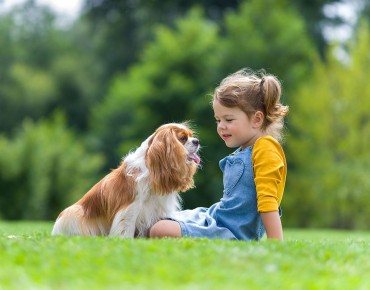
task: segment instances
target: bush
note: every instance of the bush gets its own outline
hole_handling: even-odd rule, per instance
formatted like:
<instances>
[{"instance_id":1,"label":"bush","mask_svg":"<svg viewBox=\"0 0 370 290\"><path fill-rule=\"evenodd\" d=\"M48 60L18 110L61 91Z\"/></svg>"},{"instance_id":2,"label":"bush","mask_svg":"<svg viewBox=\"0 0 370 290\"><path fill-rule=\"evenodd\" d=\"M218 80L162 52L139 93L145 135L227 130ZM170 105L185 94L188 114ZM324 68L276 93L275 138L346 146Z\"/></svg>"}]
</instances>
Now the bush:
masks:
<instances>
[{"instance_id":1,"label":"bush","mask_svg":"<svg viewBox=\"0 0 370 290\"><path fill-rule=\"evenodd\" d=\"M370 183L367 174L370 163L370 155L367 142L370 131L370 120L368 110L370 103L370 84L368 80L370 61L369 53L370 33L369 27L365 25L360 27L358 34L349 51L349 63L340 62L332 53L328 58L327 63L316 62L312 80L308 81L299 91L296 98L291 103L290 121L292 134L287 143L291 170L288 179L286 198L286 212L290 219L287 224L297 226L315 226L354 229L370 229L368 221L368 213L370 209L370 202L368 196L370 189Z\"/></svg>"},{"instance_id":2,"label":"bush","mask_svg":"<svg viewBox=\"0 0 370 290\"><path fill-rule=\"evenodd\" d=\"M72 132L68 131L65 125L65 119L61 114L57 114L51 121L45 120L35 123L27 120L11 140L0 136L0 192L0 209L1 217L7 219L54 219L63 207L78 200L97 179L97 173L103 162L101 155L88 153L81 139L77 138Z\"/></svg>"}]
</instances>

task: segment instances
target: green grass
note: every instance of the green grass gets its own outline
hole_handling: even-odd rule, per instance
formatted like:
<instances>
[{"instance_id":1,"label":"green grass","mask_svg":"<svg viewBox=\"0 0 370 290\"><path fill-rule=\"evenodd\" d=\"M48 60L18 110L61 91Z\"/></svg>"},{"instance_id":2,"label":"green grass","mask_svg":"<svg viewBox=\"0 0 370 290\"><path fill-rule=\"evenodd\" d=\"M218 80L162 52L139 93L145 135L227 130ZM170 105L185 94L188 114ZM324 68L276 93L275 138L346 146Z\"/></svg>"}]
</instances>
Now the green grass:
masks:
<instances>
[{"instance_id":1,"label":"green grass","mask_svg":"<svg viewBox=\"0 0 370 290\"><path fill-rule=\"evenodd\" d=\"M135 289L293 289L370 289L370 232L350 232L332 231L286 230L284 242L273 241L249 242L203 240L205 239L124 240L119 238L85 238L77 237L71 238L50 236L52 223L42 223L22 222L18 223L0 222L0 289Z\"/></svg>"}]
</instances>

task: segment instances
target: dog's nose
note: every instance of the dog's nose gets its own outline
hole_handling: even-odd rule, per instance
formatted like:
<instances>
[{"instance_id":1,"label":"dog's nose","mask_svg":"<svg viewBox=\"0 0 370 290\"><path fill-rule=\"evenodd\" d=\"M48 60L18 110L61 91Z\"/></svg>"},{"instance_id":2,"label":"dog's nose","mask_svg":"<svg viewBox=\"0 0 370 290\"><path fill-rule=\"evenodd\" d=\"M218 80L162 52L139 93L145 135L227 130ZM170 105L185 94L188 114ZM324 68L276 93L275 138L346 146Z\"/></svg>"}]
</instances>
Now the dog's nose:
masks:
<instances>
[{"instance_id":1,"label":"dog's nose","mask_svg":"<svg viewBox=\"0 0 370 290\"><path fill-rule=\"evenodd\" d=\"M192 140L193 145L198 146L199 144L199 140L197 139L193 139L195 140Z\"/></svg>"}]
</instances>

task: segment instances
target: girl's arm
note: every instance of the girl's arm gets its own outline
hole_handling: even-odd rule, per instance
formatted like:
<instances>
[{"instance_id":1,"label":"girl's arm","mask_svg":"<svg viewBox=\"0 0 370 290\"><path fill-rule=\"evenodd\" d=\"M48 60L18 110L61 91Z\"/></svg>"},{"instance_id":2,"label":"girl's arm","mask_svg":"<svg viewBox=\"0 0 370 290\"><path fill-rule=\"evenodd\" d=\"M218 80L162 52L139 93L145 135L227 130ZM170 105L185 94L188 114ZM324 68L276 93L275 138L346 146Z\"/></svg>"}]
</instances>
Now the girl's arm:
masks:
<instances>
[{"instance_id":1,"label":"girl's arm","mask_svg":"<svg viewBox=\"0 0 370 290\"><path fill-rule=\"evenodd\" d=\"M270 212L260 212L261 216L264 226L266 230L267 237L268 239L272 239L283 240L283 233L282 226L280 218L279 213L278 211L274 211Z\"/></svg>"},{"instance_id":2,"label":"girl's arm","mask_svg":"<svg viewBox=\"0 0 370 290\"><path fill-rule=\"evenodd\" d=\"M266 230L267 237L270 239L274 239L283 240L283 233L282 226L278 210L283 194L285 185L287 168L284 153L280 145L276 140L269 136L265 136L257 140L254 146L252 154L252 158L255 176L254 179L256 185L258 210L261 214L262 220Z\"/></svg>"}]
</instances>

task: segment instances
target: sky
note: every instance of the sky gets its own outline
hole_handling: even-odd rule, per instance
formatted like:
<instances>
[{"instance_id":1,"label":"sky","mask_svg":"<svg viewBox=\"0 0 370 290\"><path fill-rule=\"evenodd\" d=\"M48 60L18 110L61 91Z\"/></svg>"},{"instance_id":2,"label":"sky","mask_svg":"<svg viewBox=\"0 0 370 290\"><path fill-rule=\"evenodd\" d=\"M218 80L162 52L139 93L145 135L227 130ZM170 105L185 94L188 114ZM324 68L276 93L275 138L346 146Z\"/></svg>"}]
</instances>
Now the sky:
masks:
<instances>
[{"instance_id":1,"label":"sky","mask_svg":"<svg viewBox=\"0 0 370 290\"><path fill-rule=\"evenodd\" d=\"M83 2L83 0L35 0L37 3L48 6L57 13L64 16L68 16L68 18L75 19L76 19L79 14L80 9ZM9 9L11 7L26 1L24 0L0 0L0 11L5 11Z\"/></svg>"},{"instance_id":2,"label":"sky","mask_svg":"<svg viewBox=\"0 0 370 290\"><path fill-rule=\"evenodd\" d=\"M353 32L353 28L356 23L357 19L358 11L355 10L361 8L349 0L341 2L343 3L338 3L330 5L326 5L324 8L324 14L329 17L334 18L338 16L344 20L345 24L335 27L327 26L323 28L324 35L327 40L332 41L344 41L348 40L351 36Z\"/></svg>"}]
</instances>

